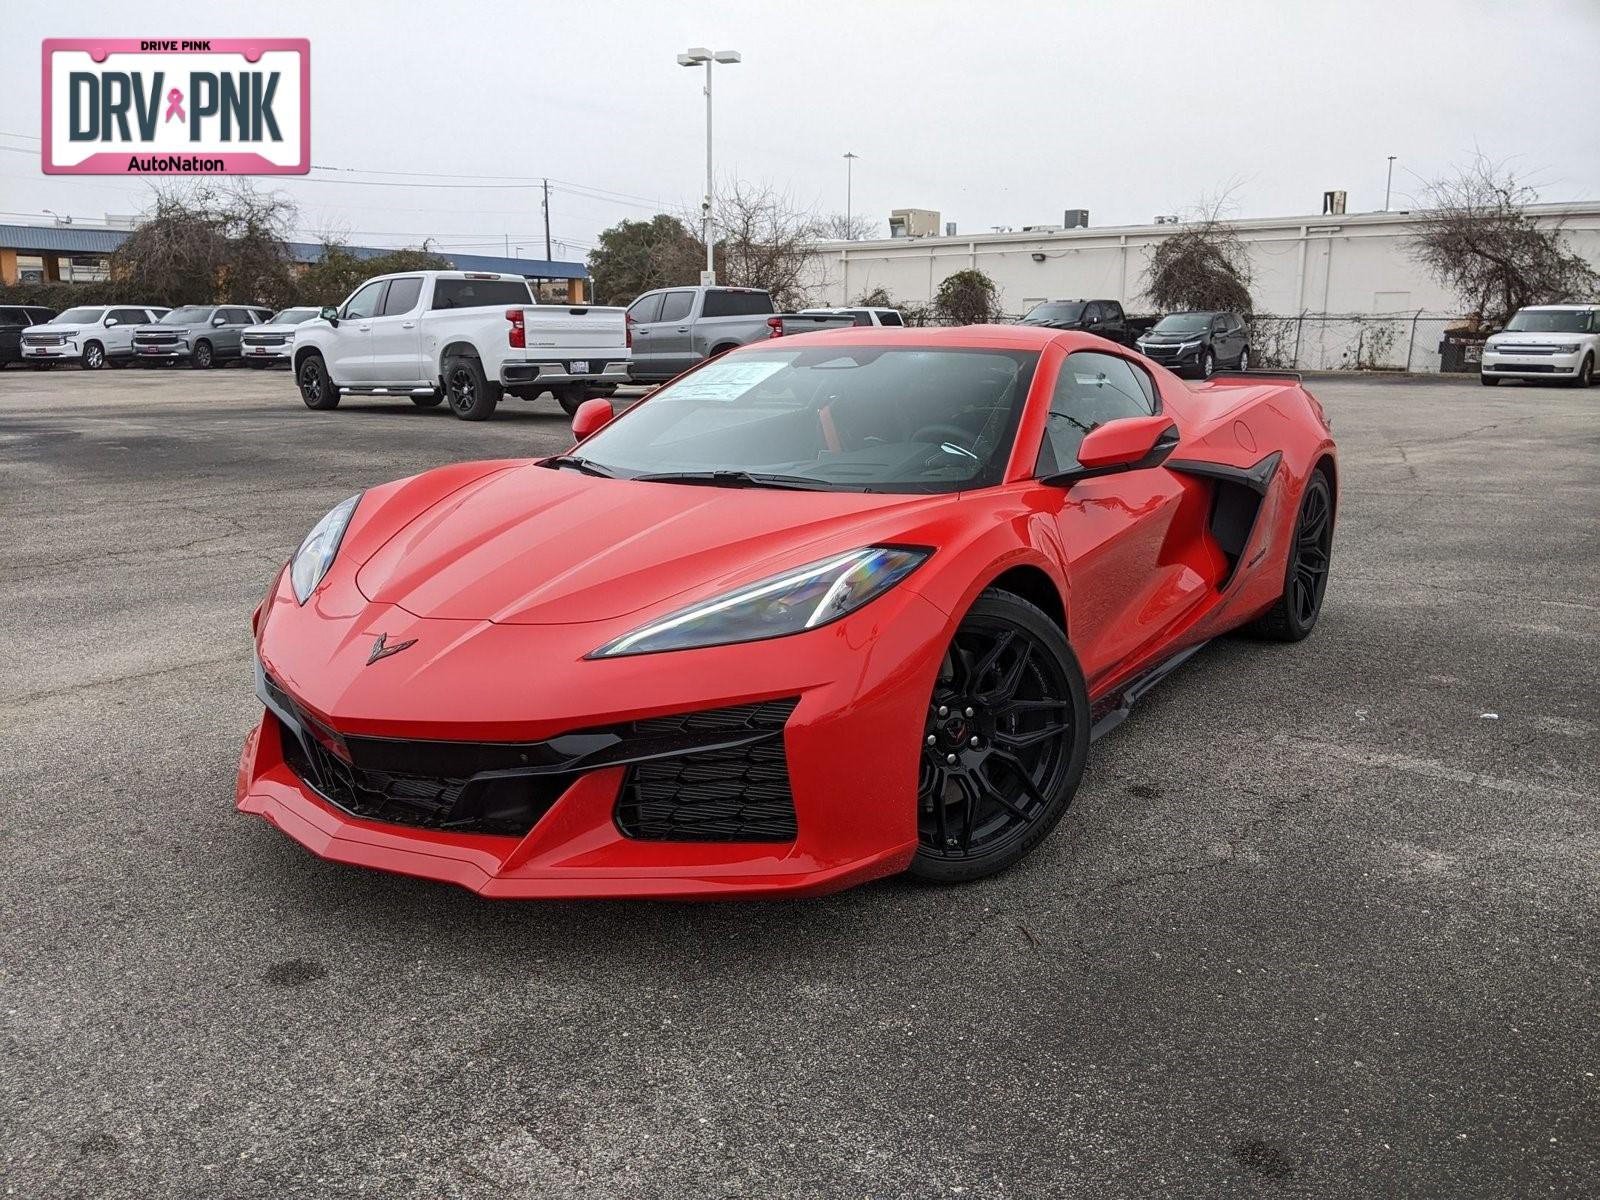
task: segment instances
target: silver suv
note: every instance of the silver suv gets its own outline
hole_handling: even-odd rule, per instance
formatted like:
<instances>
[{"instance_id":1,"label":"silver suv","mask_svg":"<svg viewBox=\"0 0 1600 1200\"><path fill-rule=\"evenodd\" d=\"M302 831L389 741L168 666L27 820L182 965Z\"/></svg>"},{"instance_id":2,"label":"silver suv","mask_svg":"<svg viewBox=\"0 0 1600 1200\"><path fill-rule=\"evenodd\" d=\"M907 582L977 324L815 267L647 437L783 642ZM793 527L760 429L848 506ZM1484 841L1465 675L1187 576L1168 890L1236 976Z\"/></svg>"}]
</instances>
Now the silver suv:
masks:
<instances>
[{"instance_id":1,"label":"silver suv","mask_svg":"<svg viewBox=\"0 0 1600 1200\"><path fill-rule=\"evenodd\" d=\"M207 369L221 362L240 359L241 355L241 331L248 326L262 323L271 318L271 310L260 306L232 305L189 305L173 310L156 323L140 327L133 334L133 355L136 362L147 364L188 360L196 369Z\"/></svg>"}]
</instances>

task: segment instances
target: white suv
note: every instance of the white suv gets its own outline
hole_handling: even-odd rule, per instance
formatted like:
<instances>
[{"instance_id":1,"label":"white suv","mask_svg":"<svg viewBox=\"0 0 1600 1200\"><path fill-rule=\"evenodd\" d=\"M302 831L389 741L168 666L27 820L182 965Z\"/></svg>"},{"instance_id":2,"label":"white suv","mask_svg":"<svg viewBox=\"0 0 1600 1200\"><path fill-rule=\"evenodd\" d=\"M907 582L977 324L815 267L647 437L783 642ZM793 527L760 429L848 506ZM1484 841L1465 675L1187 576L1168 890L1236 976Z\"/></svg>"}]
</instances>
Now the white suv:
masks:
<instances>
[{"instance_id":1,"label":"white suv","mask_svg":"<svg viewBox=\"0 0 1600 1200\"><path fill-rule=\"evenodd\" d=\"M1542 305L1518 309L1502 331L1491 336L1484 346L1480 370L1481 383L1490 387L1504 378L1531 380L1558 380L1582 388L1590 385L1600 353L1600 304L1578 305Z\"/></svg>"},{"instance_id":2,"label":"white suv","mask_svg":"<svg viewBox=\"0 0 1600 1200\"><path fill-rule=\"evenodd\" d=\"M63 360L76 360L84 370L98 370L107 364L124 365L133 357L132 336L137 327L157 321L169 311L166 307L76 306L43 324L28 327L20 336L23 361L46 367Z\"/></svg>"}]
</instances>

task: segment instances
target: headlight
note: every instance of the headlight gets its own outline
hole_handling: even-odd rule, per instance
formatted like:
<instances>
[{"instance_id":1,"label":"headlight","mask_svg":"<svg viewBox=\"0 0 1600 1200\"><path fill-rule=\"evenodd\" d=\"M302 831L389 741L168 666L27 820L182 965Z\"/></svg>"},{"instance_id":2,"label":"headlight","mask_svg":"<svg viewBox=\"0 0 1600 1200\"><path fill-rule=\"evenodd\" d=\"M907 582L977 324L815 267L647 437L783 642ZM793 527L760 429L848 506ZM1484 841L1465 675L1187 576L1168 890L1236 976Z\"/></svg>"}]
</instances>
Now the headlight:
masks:
<instances>
[{"instance_id":1,"label":"headlight","mask_svg":"<svg viewBox=\"0 0 1600 1200\"><path fill-rule=\"evenodd\" d=\"M589 658L611 657L748 642L797 633L835 621L887 591L927 559L931 550L872 545L816 562L678 611L627 634L590 653Z\"/></svg>"},{"instance_id":2,"label":"headlight","mask_svg":"<svg viewBox=\"0 0 1600 1200\"><path fill-rule=\"evenodd\" d=\"M1558 352L1565 353L1573 353L1581 349L1578 344L1562 344L1557 347Z\"/></svg>"},{"instance_id":3,"label":"headlight","mask_svg":"<svg viewBox=\"0 0 1600 1200\"><path fill-rule=\"evenodd\" d=\"M325 575L336 555L344 533L360 499L359 493L342 502L319 521L296 550L290 561L291 582L298 601L302 606Z\"/></svg>"}]
</instances>

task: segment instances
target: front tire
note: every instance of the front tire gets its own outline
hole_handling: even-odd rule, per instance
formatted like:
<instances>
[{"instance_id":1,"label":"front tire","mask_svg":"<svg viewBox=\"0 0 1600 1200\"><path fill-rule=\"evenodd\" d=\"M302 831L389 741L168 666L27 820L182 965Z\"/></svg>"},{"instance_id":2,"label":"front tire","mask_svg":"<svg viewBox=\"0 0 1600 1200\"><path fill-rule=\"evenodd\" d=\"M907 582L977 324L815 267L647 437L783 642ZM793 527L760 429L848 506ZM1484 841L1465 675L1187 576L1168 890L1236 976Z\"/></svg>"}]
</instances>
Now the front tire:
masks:
<instances>
[{"instance_id":1,"label":"front tire","mask_svg":"<svg viewBox=\"0 0 1600 1200\"><path fill-rule=\"evenodd\" d=\"M1202 353L1198 369L1200 379L1210 379L1215 372L1216 362L1214 351L1208 347Z\"/></svg>"},{"instance_id":2,"label":"front tire","mask_svg":"<svg viewBox=\"0 0 1600 1200\"><path fill-rule=\"evenodd\" d=\"M1324 598L1330 564L1334 509L1331 488L1325 475L1320 469L1313 472L1305 488L1291 544L1283 592L1274 607L1250 626L1251 631L1269 640L1292 642L1304 639L1316 625Z\"/></svg>"},{"instance_id":3,"label":"front tire","mask_svg":"<svg viewBox=\"0 0 1600 1200\"><path fill-rule=\"evenodd\" d=\"M924 727L917 803L919 845L908 871L916 878L938 882L965 882L993 875L1020 860L1050 833L1070 803L1084 770L1090 731L1090 710L1084 676L1062 629L1041 610L1012 593L990 589L979 596L958 627L939 670Z\"/></svg>"},{"instance_id":4,"label":"front tire","mask_svg":"<svg viewBox=\"0 0 1600 1200\"><path fill-rule=\"evenodd\" d=\"M1592 354L1586 354L1581 364L1578 372L1571 381L1571 386L1578 388L1587 388L1591 386L1593 380L1594 366L1594 358Z\"/></svg>"},{"instance_id":5,"label":"front tire","mask_svg":"<svg viewBox=\"0 0 1600 1200\"><path fill-rule=\"evenodd\" d=\"M340 399L340 393L329 377L322 357L317 354L308 354L297 369L296 377L302 400L307 408L317 411L328 411L337 407Z\"/></svg>"},{"instance_id":6,"label":"front tire","mask_svg":"<svg viewBox=\"0 0 1600 1200\"><path fill-rule=\"evenodd\" d=\"M452 410L458 418L468 421L483 421L492 416L501 395L501 388L487 381L478 358L469 356L453 356L444 360L443 371L446 396Z\"/></svg>"},{"instance_id":7,"label":"front tire","mask_svg":"<svg viewBox=\"0 0 1600 1200\"><path fill-rule=\"evenodd\" d=\"M195 344L191 357L191 366L195 369L211 369L214 364L214 352L210 342L202 340Z\"/></svg>"},{"instance_id":8,"label":"front tire","mask_svg":"<svg viewBox=\"0 0 1600 1200\"><path fill-rule=\"evenodd\" d=\"M1480 374L1480 383L1484 386L1497 386L1501 381L1501 377L1484 374Z\"/></svg>"},{"instance_id":9,"label":"front tire","mask_svg":"<svg viewBox=\"0 0 1600 1200\"><path fill-rule=\"evenodd\" d=\"M1248 347L1244 347L1241 351L1238 360L1237 369L1241 371L1249 370L1250 355Z\"/></svg>"},{"instance_id":10,"label":"front tire","mask_svg":"<svg viewBox=\"0 0 1600 1200\"><path fill-rule=\"evenodd\" d=\"M103 345L97 341L90 341L85 344L80 360L80 367L85 370L96 371L100 370L105 366L106 358Z\"/></svg>"}]
</instances>

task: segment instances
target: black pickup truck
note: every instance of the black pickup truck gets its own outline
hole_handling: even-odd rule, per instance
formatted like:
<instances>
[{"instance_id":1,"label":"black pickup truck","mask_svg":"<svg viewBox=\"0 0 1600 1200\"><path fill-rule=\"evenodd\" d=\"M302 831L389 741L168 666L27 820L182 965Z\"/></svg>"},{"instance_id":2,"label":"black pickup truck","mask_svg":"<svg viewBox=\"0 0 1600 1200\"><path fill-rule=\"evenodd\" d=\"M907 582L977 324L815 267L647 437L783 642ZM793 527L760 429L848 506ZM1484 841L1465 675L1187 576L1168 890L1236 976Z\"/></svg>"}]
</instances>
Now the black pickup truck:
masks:
<instances>
[{"instance_id":1,"label":"black pickup truck","mask_svg":"<svg viewBox=\"0 0 1600 1200\"><path fill-rule=\"evenodd\" d=\"M1039 303L1022 318L1021 323L1057 329L1089 332L1129 347L1156 322L1154 317L1127 317L1119 301L1105 299L1089 300L1076 299L1072 300L1050 300Z\"/></svg>"}]
</instances>

